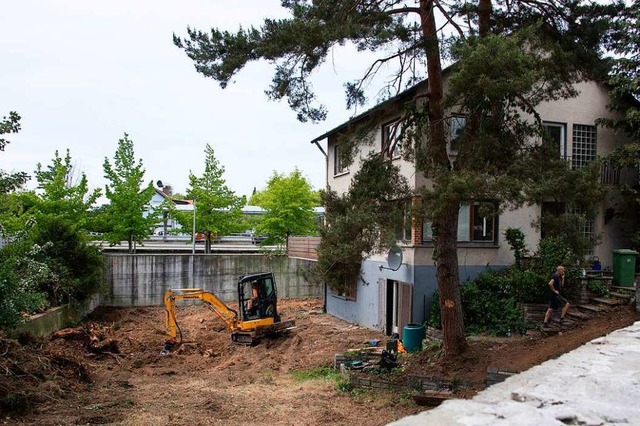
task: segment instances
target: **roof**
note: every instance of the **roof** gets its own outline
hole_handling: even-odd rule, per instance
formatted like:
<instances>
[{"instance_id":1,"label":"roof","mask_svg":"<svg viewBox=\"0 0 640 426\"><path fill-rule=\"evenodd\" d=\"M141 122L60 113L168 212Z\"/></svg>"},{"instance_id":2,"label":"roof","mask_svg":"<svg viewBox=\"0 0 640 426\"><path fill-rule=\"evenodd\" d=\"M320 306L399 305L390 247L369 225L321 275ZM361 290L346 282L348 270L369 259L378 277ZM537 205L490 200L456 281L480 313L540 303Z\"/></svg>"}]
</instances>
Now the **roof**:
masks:
<instances>
[{"instance_id":1,"label":"roof","mask_svg":"<svg viewBox=\"0 0 640 426\"><path fill-rule=\"evenodd\" d=\"M192 200L185 200L172 198L170 195L166 194L163 190L156 188L154 188L157 194L170 201L177 205L185 205L192 204Z\"/></svg>"},{"instance_id":2,"label":"roof","mask_svg":"<svg viewBox=\"0 0 640 426\"><path fill-rule=\"evenodd\" d=\"M346 122L311 140L310 143L315 143L343 130L349 127L349 126L366 118L375 112L386 106L394 103L415 93L427 83L427 80L423 80L415 85L384 101L378 104L366 111L350 119Z\"/></svg>"},{"instance_id":3,"label":"roof","mask_svg":"<svg viewBox=\"0 0 640 426\"><path fill-rule=\"evenodd\" d=\"M273 277L273 273L271 272L264 272L260 273L250 273L239 277L239 283L242 283L255 280L260 278L269 277L269 276Z\"/></svg>"}]
</instances>

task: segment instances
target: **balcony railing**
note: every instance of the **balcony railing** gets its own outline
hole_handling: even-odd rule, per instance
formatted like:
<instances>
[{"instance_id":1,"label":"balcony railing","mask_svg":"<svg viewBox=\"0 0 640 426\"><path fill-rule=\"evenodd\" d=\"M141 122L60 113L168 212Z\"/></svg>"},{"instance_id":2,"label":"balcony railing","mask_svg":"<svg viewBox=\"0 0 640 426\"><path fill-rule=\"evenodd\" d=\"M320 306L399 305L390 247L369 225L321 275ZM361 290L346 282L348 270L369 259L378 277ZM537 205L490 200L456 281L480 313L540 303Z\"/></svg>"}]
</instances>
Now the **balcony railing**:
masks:
<instances>
[{"instance_id":1,"label":"balcony railing","mask_svg":"<svg viewBox=\"0 0 640 426\"><path fill-rule=\"evenodd\" d=\"M611 161L604 161L601 166L600 177L600 181L602 185L619 185L620 179L621 167L615 164Z\"/></svg>"},{"instance_id":2,"label":"balcony railing","mask_svg":"<svg viewBox=\"0 0 640 426\"><path fill-rule=\"evenodd\" d=\"M605 185L619 185L620 179L621 167L615 164L611 160L606 160L601 164L600 175L600 184ZM565 156L564 159L567 163L567 166L574 170L579 168L588 163L581 159L575 159L570 156Z\"/></svg>"}]
</instances>

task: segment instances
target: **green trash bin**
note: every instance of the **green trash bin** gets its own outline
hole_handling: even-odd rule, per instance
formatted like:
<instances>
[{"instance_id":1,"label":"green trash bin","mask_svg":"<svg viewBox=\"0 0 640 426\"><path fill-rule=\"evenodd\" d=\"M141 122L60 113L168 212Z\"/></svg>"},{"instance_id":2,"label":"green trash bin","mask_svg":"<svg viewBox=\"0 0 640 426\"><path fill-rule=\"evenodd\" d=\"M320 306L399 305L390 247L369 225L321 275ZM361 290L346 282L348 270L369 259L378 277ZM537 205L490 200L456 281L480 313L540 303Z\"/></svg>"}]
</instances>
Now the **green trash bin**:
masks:
<instances>
[{"instance_id":1,"label":"green trash bin","mask_svg":"<svg viewBox=\"0 0 640 426\"><path fill-rule=\"evenodd\" d=\"M425 329L424 325L420 324L408 324L404 326L402 339L403 347L409 352L417 351L422 349L422 342L425 336Z\"/></svg>"},{"instance_id":2,"label":"green trash bin","mask_svg":"<svg viewBox=\"0 0 640 426\"><path fill-rule=\"evenodd\" d=\"M636 258L638 254L637 251L626 249L613 250L613 286L634 286L635 268Z\"/></svg>"}]
</instances>

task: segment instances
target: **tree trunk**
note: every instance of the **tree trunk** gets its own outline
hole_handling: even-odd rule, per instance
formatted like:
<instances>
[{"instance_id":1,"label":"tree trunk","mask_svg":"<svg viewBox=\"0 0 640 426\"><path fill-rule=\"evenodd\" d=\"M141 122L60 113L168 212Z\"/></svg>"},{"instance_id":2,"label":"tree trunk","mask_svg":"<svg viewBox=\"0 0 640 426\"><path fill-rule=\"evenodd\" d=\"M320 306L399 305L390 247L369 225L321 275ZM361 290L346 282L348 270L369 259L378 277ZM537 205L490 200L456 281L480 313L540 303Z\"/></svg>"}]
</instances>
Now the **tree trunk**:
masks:
<instances>
[{"instance_id":1,"label":"tree trunk","mask_svg":"<svg viewBox=\"0 0 640 426\"><path fill-rule=\"evenodd\" d=\"M210 254L211 252L211 231L205 231L205 252L206 254Z\"/></svg>"},{"instance_id":2,"label":"tree trunk","mask_svg":"<svg viewBox=\"0 0 640 426\"><path fill-rule=\"evenodd\" d=\"M446 355L459 355L467 349L467 344L465 336L461 299L457 251L457 227L459 212L459 206L458 202L453 202L444 208L442 214L435 222L437 234L436 245L437 278L440 295L440 308L444 342L444 350Z\"/></svg>"},{"instance_id":3,"label":"tree trunk","mask_svg":"<svg viewBox=\"0 0 640 426\"><path fill-rule=\"evenodd\" d=\"M459 283L456 240L459 204L455 200L448 202L434 220L437 233L436 247L437 259L437 277L440 300L445 356L453 356L461 354L467 347L464 331ZM420 0L421 25L425 39L425 49L427 61L428 85L428 105L430 141L432 158L425 161L432 161L433 167L422 167L423 171L436 168L435 176L444 179L451 170L447 149L447 137L445 129L443 102L444 94L443 79L438 36L434 10L434 0ZM435 185L436 191L443 190L436 177Z\"/></svg>"},{"instance_id":4,"label":"tree trunk","mask_svg":"<svg viewBox=\"0 0 640 426\"><path fill-rule=\"evenodd\" d=\"M487 35L489 31L489 21L492 8L491 0L480 0L478 6L478 15L479 15L478 19L479 33L482 38Z\"/></svg>"},{"instance_id":5,"label":"tree trunk","mask_svg":"<svg viewBox=\"0 0 640 426\"><path fill-rule=\"evenodd\" d=\"M163 211L163 241L165 242L167 241L167 237L168 219L168 213L167 211Z\"/></svg>"}]
</instances>

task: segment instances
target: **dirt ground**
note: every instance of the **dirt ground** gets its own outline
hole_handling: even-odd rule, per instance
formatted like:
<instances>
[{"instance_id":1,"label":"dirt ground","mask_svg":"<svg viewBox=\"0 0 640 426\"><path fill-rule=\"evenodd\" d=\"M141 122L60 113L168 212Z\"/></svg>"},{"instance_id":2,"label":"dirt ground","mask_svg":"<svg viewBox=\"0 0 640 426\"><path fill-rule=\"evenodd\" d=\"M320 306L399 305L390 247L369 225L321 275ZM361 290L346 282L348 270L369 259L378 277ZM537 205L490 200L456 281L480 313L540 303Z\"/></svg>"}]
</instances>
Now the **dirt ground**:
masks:
<instances>
[{"instance_id":1,"label":"dirt ground","mask_svg":"<svg viewBox=\"0 0 640 426\"><path fill-rule=\"evenodd\" d=\"M46 425L96 424L135 425L206 425L210 424L263 425L350 425L362 423L372 426L384 424L427 408L414 404L410 392L340 391L333 380L319 379L300 381L290 372L332 366L335 354L361 347L371 339L386 340L381 334L334 318L321 312L322 301L317 299L279 301L282 319L294 319L297 327L285 336L263 339L260 344L251 347L234 345L224 323L202 305L179 308L178 318L186 343L172 356L160 356L164 340L163 309L159 308L98 308L89 320L96 325L109 345L106 352L96 354L86 350L86 342L75 339L20 340L0 339L0 394L6 403L0 416L0 423ZM480 384L485 380L486 368L490 365L509 370L521 371L573 349L594 338L631 324L640 317L632 308L625 306L591 320L560 335L535 335L500 338L469 339L470 349L464 357L444 363L435 350L412 354L403 358L405 373L460 379ZM462 398L471 396L477 389L461 393Z\"/></svg>"}]
</instances>

